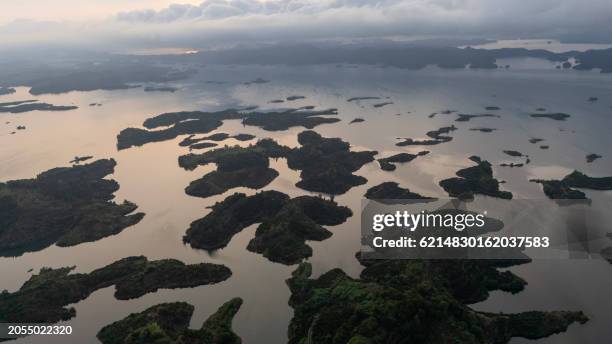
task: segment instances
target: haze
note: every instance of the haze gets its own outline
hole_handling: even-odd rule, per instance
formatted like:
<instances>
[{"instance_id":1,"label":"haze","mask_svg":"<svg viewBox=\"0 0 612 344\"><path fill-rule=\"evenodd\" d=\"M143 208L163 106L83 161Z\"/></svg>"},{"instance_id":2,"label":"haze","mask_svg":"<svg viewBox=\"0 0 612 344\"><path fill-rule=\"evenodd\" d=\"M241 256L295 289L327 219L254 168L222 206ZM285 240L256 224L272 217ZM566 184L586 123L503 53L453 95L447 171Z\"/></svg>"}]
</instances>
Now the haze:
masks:
<instances>
[{"instance_id":1,"label":"haze","mask_svg":"<svg viewBox=\"0 0 612 344\"><path fill-rule=\"evenodd\" d=\"M609 42L612 32L612 2L605 0L582 1L578 0L505 1L501 0L390 0L376 1L354 0L320 0L316 1L282 0L263 1L251 0L214 0L173 3L165 0L145 1L93 0L87 1L63 0L46 3L32 0L19 1L3 1L0 19L0 46L9 47L56 44L113 51L146 48L203 48L245 43L340 39L374 39L394 37L410 38L487 38L491 39L546 38L577 42Z\"/></svg>"}]
</instances>

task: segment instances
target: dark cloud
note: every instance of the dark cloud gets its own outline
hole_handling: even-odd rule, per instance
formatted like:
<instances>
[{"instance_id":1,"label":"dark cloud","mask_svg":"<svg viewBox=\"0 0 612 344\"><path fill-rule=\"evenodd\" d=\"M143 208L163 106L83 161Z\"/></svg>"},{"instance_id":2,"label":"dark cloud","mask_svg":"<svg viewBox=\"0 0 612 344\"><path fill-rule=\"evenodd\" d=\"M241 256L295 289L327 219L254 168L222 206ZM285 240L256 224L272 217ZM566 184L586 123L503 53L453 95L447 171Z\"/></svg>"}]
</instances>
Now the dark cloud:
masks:
<instances>
[{"instance_id":1,"label":"dark cloud","mask_svg":"<svg viewBox=\"0 0 612 344\"><path fill-rule=\"evenodd\" d=\"M612 1L606 0L502 0L387 0L377 1L355 0L275 0L263 2L255 0L207 0L198 5L175 4L161 10L144 10L119 13L108 21L97 23L66 22L55 25L45 24L43 33L29 22L26 30L16 29L10 25L0 28L0 42L26 42L44 39L60 40L77 44L95 44L114 48L129 47L177 47L181 46L200 47L249 42L289 41L338 38L376 38L392 36L425 37L536 38L579 38L583 40L606 38L612 39Z\"/></svg>"}]
</instances>

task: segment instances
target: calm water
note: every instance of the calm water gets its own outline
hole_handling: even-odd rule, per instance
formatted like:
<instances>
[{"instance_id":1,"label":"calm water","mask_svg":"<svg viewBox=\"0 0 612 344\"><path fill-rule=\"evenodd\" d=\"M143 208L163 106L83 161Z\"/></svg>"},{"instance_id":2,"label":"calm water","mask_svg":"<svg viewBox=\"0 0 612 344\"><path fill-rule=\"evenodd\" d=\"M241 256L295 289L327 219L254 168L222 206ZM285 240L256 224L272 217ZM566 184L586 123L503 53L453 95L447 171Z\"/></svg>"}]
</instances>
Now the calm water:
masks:
<instances>
[{"instance_id":1,"label":"calm water","mask_svg":"<svg viewBox=\"0 0 612 344\"><path fill-rule=\"evenodd\" d=\"M175 93L147 93L139 89L71 93L33 97L20 87L17 94L0 97L0 102L35 98L58 105L77 104L80 109L67 112L33 112L21 114L0 114L0 181L28 178L52 167L65 166L76 155L94 155L95 159L113 157L118 163L113 177L122 185L115 198L132 200L147 214L142 222L113 237L68 248L53 247L14 258L0 258L0 289L16 290L34 272L45 266L58 267L76 265L77 272L88 272L130 255L146 255L149 259L176 258L188 263L209 262L224 264L233 271L233 276L223 283L188 289L163 290L129 301L115 300L112 287L94 292L89 298L74 305L78 315L69 322L75 330L71 342L95 342L95 333L105 325L160 302L187 301L196 306L192 326L197 327L224 302L239 295L246 301L234 320L234 329L246 343L284 343L292 310L287 304L289 293L284 281L296 267L273 263L245 249L254 234L255 225L235 236L227 247L212 254L183 245L182 237L190 222L209 213L206 207L236 191L252 194L255 190L233 189L222 195L203 199L187 196L183 190L190 182L215 168L211 165L186 172L177 165L177 157L189 151L177 145L182 138L119 151L115 148L117 132L128 126L140 126L145 118L164 112L195 109L213 110L236 106L257 105L269 109L268 100L303 94L307 98L285 104L291 107L310 105L338 108L341 122L315 128L323 136L342 137L358 149L378 150L381 156L427 149L433 153L400 166L394 173L381 171L376 163L366 165L356 173L367 177L369 184L354 188L335 200L352 208L355 215L344 224L329 228L335 235L322 242L312 242L315 276L337 266L356 277L361 269L353 255L359 248L359 208L366 189L383 181L396 181L415 192L435 196L446 196L437 183L472 163L466 159L474 153L496 164L508 160L501 150L514 149L530 155L532 163L523 168L494 168L497 178L508 181L502 188L513 192L517 198L545 198L539 185L527 181L531 178L560 178L575 168L595 176L612 174L610 129L612 125L612 77L588 72L523 69L484 71L445 71L434 68L415 71L369 67L349 68L321 66L304 68L272 67L204 67L196 78L177 84L182 89ZM524 292L514 295L495 291L489 300L474 306L481 310L510 312L528 310L583 309L592 320L585 325L571 327L569 332L541 341L551 343L600 343L612 340L612 302L608 294L612 279L612 266L600 260L541 260L511 269L530 283ZM423 137L427 131L452 124L458 126L453 142L429 147L395 147L396 137ZM281 132L268 132L252 127L244 127L237 121L227 121L217 132L255 134L258 138L271 137L283 144L295 146L300 127ZM284 159L271 162L281 175L266 187L296 196L307 193L295 187L300 173L288 169ZM501 106L500 118L476 118L469 122L454 122L455 115L440 115L428 119L429 114L449 109L467 113L485 113L484 106ZM565 122L529 118L528 114L539 107L573 115ZM357 96L389 97L395 104L373 109L375 101L347 102L347 98ZM542 150L527 141L532 137L544 138L550 150ZM29 337L17 342L48 343L62 338ZM271 83L246 86L241 83L261 76ZM585 161L585 154L598 153L605 157L589 165ZM588 192L591 197L610 200L612 192ZM468 130L473 127L499 128L493 134ZM348 124L355 116L367 119L364 123ZM18 125L25 125L27 130L8 135ZM225 85L207 84L206 80L225 81ZM598 102L586 102L590 96L600 97ZM103 103L102 107L88 107L91 102Z\"/></svg>"}]
</instances>

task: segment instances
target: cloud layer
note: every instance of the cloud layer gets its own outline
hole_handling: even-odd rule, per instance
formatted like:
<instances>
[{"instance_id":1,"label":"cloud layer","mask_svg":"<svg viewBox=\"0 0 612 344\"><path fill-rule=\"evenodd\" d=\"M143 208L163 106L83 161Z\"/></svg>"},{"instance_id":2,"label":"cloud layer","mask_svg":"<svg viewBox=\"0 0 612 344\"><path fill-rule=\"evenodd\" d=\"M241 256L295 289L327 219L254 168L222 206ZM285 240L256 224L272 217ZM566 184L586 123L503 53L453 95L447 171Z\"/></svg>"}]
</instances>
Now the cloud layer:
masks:
<instances>
[{"instance_id":1,"label":"cloud layer","mask_svg":"<svg viewBox=\"0 0 612 344\"><path fill-rule=\"evenodd\" d=\"M198 5L175 4L161 10L142 10L119 13L106 21L85 23L76 21L64 22L45 22L17 21L0 28L0 44L50 43L59 42L91 46L103 46L112 49L133 48L188 47L207 47L239 43L312 40L336 38L377 38L395 36L411 37L512 38L575 38L595 40L605 36L612 40L612 0L514 0L387 0L377 1L355 0L275 0L263 2L255 0L207 0Z\"/></svg>"}]
</instances>

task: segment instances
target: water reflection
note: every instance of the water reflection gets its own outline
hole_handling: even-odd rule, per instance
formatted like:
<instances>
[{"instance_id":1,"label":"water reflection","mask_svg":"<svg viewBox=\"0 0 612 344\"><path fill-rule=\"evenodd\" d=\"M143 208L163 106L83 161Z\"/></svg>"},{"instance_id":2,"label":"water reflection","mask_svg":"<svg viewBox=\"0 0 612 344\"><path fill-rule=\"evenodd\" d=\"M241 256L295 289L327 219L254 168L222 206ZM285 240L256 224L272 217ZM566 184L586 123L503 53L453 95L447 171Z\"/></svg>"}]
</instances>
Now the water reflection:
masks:
<instances>
[{"instance_id":1,"label":"water reflection","mask_svg":"<svg viewBox=\"0 0 612 344\"><path fill-rule=\"evenodd\" d=\"M253 194L254 190L239 188L205 199L186 196L184 189L191 181L214 169L203 165L190 172L178 167L177 157L189 151L177 145L184 137L117 152L116 135L127 126L140 126L144 119L158 113L194 109L215 110L227 107L253 105L270 108L269 100L300 94L307 98L280 105L294 107L309 105L338 108L341 122L315 128L322 136L343 138L356 149L378 150L381 157L401 152L414 153L427 148L431 153L398 167L393 173L382 171L374 161L355 173L366 177L369 182L335 198L340 204L349 206L357 214L341 225L329 228L334 234L329 240L308 243L313 249L314 277L336 266L357 277L361 269L353 255L359 248L361 198L369 187L387 181L395 181L421 195L445 196L437 182L454 175L456 170L473 165L467 158L474 153L492 162L496 178L507 181L502 187L523 198L544 198L540 185L528 182L530 178L558 178L575 168L596 176L612 172L612 161L606 156L612 143L609 135L612 86L610 77L589 73L567 75L553 71L447 71L434 68L412 71L373 67L343 68L320 66L316 67L206 67L193 79L182 82L179 92L147 94L138 88L114 91L72 92L67 94L36 96L41 101L57 104L76 104L80 109L67 112L36 112L1 115L0 152L0 181L28 178L52 167L65 166L76 155L92 155L96 158L113 157L118 163L113 177L122 185L115 197L134 201L146 215L139 224L100 241L63 248L55 247L13 258L0 258L0 270L6 278L0 279L0 289L16 290L31 274L28 269L77 265L76 272L87 272L127 256L144 255L151 259L176 258L188 263L209 262L225 264L233 270L233 276L223 283L189 289L162 290L135 300L120 301L113 298L111 288L98 291L76 305L77 317L69 321L75 328L74 342L90 342L102 326L157 303L182 300L196 305L192 326L197 327L225 301L238 295L246 300L234 321L235 332L247 343L284 343L292 311L287 304L289 292L284 282L294 268L277 264L245 249L254 232L254 225L235 236L227 247L211 254L185 246L181 239L190 222L207 214L210 205L237 191ZM496 292L477 309L509 312L536 309L582 309L593 319L585 326L572 326L569 332L543 341L552 342L592 339L595 344L612 339L612 331L604 321L612 317L607 288L612 283L609 265L602 261L539 261L511 269L530 283L522 294L512 295ZM451 124L458 125L452 142L430 147L395 147L397 137L421 137L427 131ZM302 127L276 133L242 125L239 121L228 121L215 132L255 134L258 138L270 137L287 146L298 146L296 138ZM283 158L270 163L281 175L264 189L283 191L293 197L308 193L295 187L300 172L289 170ZM466 123L454 123L455 115L427 116L450 108L465 113L483 113L485 106L500 106L500 118L478 118ZM503 168L496 165L508 159L503 149L515 149L531 156L531 164L523 168ZM527 115L538 107L572 114L567 122L532 119ZM393 104L375 109L369 101L347 102L353 96L389 96ZM15 94L0 97L1 102L34 98L23 87ZM527 140L540 136L551 149L542 150ZM260 77L273 81L267 84L246 86L241 83ZM595 152L605 157L588 165L584 155ZM473 127L491 127L499 129L492 133L469 131ZM62 338L31 338L17 342L48 342ZM25 124L27 130L8 136L11 127ZM349 126L348 121L361 116L366 122ZM602 100L594 104L585 100L594 95ZM222 80L224 84L205 83L205 80ZM91 102L101 102L103 106L89 107ZM610 193L598 193L602 197L610 197ZM230 140L230 144L249 144Z\"/></svg>"}]
</instances>

